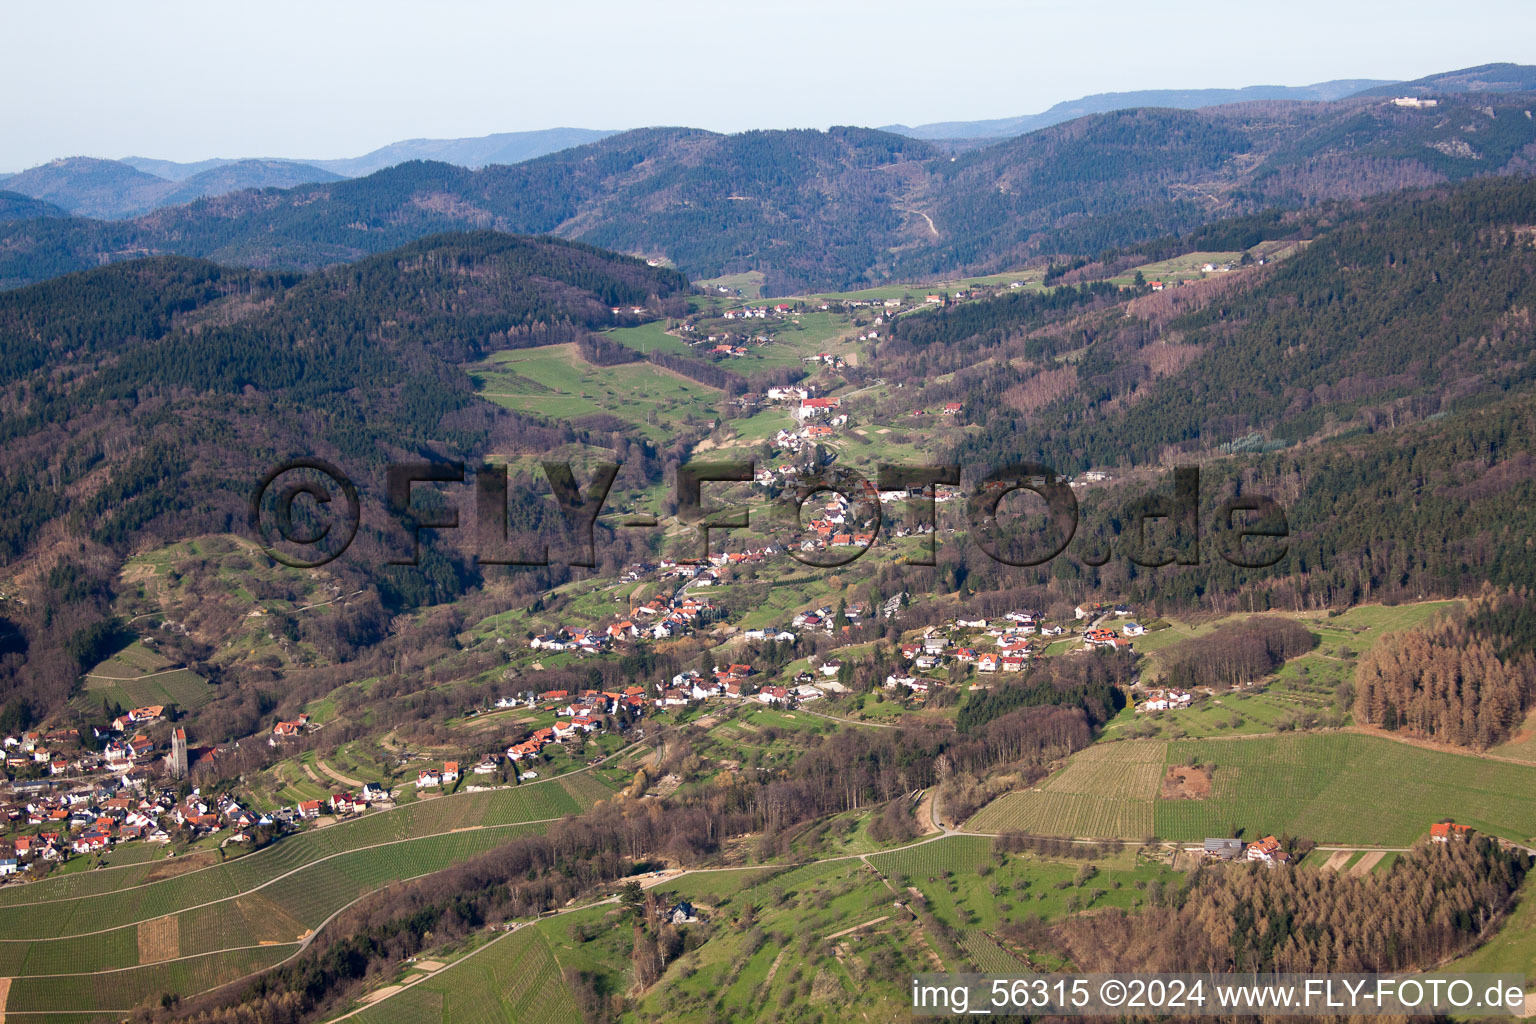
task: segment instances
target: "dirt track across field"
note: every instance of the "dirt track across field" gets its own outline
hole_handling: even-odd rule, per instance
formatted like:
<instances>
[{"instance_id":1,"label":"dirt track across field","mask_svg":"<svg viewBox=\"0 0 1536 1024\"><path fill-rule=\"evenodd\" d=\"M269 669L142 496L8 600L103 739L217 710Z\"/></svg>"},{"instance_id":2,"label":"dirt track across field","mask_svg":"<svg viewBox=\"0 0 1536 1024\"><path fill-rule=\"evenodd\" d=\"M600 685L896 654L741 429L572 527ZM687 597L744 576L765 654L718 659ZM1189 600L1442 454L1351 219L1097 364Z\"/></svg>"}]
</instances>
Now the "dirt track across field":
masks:
<instances>
[{"instance_id":1,"label":"dirt track across field","mask_svg":"<svg viewBox=\"0 0 1536 1024\"><path fill-rule=\"evenodd\" d=\"M1320 868L1324 871L1335 872L1341 870L1354 854L1352 850L1340 850L1332 853Z\"/></svg>"},{"instance_id":2,"label":"dirt track across field","mask_svg":"<svg viewBox=\"0 0 1536 1024\"><path fill-rule=\"evenodd\" d=\"M362 781L343 775L334 769L325 762L317 758L316 764L320 771L341 784L353 787L360 787L364 785Z\"/></svg>"},{"instance_id":3,"label":"dirt track across field","mask_svg":"<svg viewBox=\"0 0 1536 1024\"><path fill-rule=\"evenodd\" d=\"M836 939L849 934L885 921L889 919L889 915L884 915L830 935L824 937L828 940Z\"/></svg>"},{"instance_id":4,"label":"dirt track across field","mask_svg":"<svg viewBox=\"0 0 1536 1024\"><path fill-rule=\"evenodd\" d=\"M1362 876L1370 873L1375 866L1386 856L1384 851L1366 852L1349 871L1352 876Z\"/></svg>"}]
</instances>

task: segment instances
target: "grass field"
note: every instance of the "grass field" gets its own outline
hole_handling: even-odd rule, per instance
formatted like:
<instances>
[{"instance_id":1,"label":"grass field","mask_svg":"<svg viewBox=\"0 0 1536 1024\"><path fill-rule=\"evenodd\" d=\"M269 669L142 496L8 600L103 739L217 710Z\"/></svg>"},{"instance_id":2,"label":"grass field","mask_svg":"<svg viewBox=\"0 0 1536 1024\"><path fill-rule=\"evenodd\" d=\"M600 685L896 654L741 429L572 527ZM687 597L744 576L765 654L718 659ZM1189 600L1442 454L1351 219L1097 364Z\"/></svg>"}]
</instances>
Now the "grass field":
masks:
<instances>
[{"instance_id":1,"label":"grass field","mask_svg":"<svg viewBox=\"0 0 1536 1024\"><path fill-rule=\"evenodd\" d=\"M922 893L927 906L939 920L963 933L973 929L994 933L1004 922L1031 914L1049 920L1074 912L1114 907L1131 909L1141 904L1143 887L1152 881L1171 882L1180 876L1161 864L1139 861L1134 850L1122 851L1093 862L1044 858L1033 854L1005 855L994 853L988 837L952 836L906 850L867 858L900 888L913 887Z\"/></svg>"},{"instance_id":2,"label":"grass field","mask_svg":"<svg viewBox=\"0 0 1536 1024\"><path fill-rule=\"evenodd\" d=\"M643 354L656 351L667 352L680 355L692 355L692 350L688 344L677 336L667 333L665 321L654 321L634 327L616 328L604 332L605 336L612 340L638 350Z\"/></svg>"},{"instance_id":3,"label":"grass field","mask_svg":"<svg viewBox=\"0 0 1536 1024\"><path fill-rule=\"evenodd\" d=\"M1128 285L1133 282L1136 272L1140 271L1147 282L1162 281L1166 283L1215 276L1217 272L1208 273L1202 270L1207 263L1219 267L1228 263L1236 265L1244 253L1240 252L1193 252L1133 268L1126 273L1110 279L1113 283Z\"/></svg>"},{"instance_id":4,"label":"grass field","mask_svg":"<svg viewBox=\"0 0 1536 1024\"><path fill-rule=\"evenodd\" d=\"M1536 842L1536 767L1425 749L1377 737L1340 731L1245 738L1120 742L1091 747L1070 759L1067 767L1034 791L1009 793L982 809L968 825L976 831L1135 838L1151 835L1180 842L1229 835L1240 828L1245 836L1284 832L1325 842L1406 847L1424 834L1432 822L1446 817L1525 844ZM1165 767L1197 762L1212 768L1212 792L1207 799L1159 799L1159 782Z\"/></svg>"},{"instance_id":5,"label":"grass field","mask_svg":"<svg viewBox=\"0 0 1536 1024\"><path fill-rule=\"evenodd\" d=\"M497 352L483 363L467 368L479 394L508 408L557 420L570 420L601 412L629 421L644 436L658 442L666 440L674 426L689 418L701 421L714 417L720 394L712 389L643 361L599 368L583 360L571 344Z\"/></svg>"},{"instance_id":6,"label":"grass field","mask_svg":"<svg viewBox=\"0 0 1536 1024\"><path fill-rule=\"evenodd\" d=\"M855 859L822 863L758 878L744 871L740 878L711 880L718 889L736 888L697 903L707 916L711 939L667 968L667 982L643 996L625 1020L683 1022L688 1024L762 1017L765 1009L835 1010L855 1004L873 1020L902 1019L904 988L886 981L892 974L871 971L872 964L894 965L894 969L929 969L926 947L909 915L894 909L890 891L874 872ZM612 985L627 987L626 964L613 966ZM862 923L868 926L834 940L828 938ZM657 891L672 895L672 887L663 884Z\"/></svg>"},{"instance_id":7,"label":"grass field","mask_svg":"<svg viewBox=\"0 0 1536 1024\"><path fill-rule=\"evenodd\" d=\"M1536 763L1536 710L1533 710L1527 717L1520 729L1505 743L1495 748L1491 752L1499 756Z\"/></svg>"},{"instance_id":8,"label":"grass field","mask_svg":"<svg viewBox=\"0 0 1536 1024\"><path fill-rule=\"evenodd\" d=\"M1191 707L1152 714L1139 714L1130 705L1105 726L1105 736L1118 739L1129 727L1150 724L1160 727L1168 738L1200 738L1273 732L1281 722L1300 713L1327 711L1333 703L1319 695L1289 691L1276 687L1262 692L1225 694L1199 701Z\"/></svg>"}]
</instances>

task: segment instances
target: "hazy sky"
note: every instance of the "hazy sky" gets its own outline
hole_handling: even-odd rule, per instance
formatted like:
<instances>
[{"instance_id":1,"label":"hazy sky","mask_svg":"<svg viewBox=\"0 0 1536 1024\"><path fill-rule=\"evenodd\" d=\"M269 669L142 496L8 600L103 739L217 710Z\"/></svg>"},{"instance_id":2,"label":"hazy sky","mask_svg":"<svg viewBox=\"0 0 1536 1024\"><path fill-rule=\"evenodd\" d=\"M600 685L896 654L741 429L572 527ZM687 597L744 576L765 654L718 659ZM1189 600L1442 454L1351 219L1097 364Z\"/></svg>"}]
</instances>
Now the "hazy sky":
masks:
<instances>
[{"instance_id":1,"label":"hazy sky","mask_svg":"<svg viewBox=\"0 0 1536 1024\"><path fill-rule=\"evenodd\" d=\"M1536 3L1305 0L1176 4L959 0L888 0L848 3L783 0L751 5L685 0L518 3L273 0L251 4L76 1L6 5L0 71L0 170L16 170L62 155L149 156L186 160L220 156L344 157L404 138L469 136L567 125L602 129L673 123L719 130L976 119L1038 112L1058 101L1103 91L1308 83L1335 78L1405 78L1493 61L1536 63Z\"/></svg>"}]
</instances>

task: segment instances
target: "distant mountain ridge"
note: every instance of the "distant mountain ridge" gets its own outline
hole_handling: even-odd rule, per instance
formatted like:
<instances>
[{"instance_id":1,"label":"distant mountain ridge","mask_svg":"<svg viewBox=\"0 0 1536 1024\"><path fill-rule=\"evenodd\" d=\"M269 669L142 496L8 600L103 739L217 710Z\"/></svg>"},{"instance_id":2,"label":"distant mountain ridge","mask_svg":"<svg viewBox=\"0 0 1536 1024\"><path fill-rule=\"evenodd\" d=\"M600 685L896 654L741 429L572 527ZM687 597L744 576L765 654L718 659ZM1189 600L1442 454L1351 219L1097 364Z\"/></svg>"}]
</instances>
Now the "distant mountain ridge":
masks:
<instances>
[{"instance_id":1,"label":"distant mountain ridge","mask_svg":"<svg viewBox=\"0 0 1536 1024\"><path fill-rule=\"evenodd\" d=\"M474 170L494 165L513 165L613 137L617 131L561 127L542 130L500 133L480 137L443 139L420 138L395 142L357 157L311 160L269 158L232 160L222 158L185 162L135 156L116 161L79 157L58 160L11 175L0 175L0 188L50 203L71 214L106 219L127 219L158 209L250 188L281 188L367 175L414 160L434 161ZM1154 90L1102 93L1056 104L1044 113L988 120L940 122L913 127L893 125L877 130L941 144L948 153L1037 131L1093 114L1152 107L1190 110L1242 103L1278 101L1333 102L1353 96L1371 97L1405 93L1490 93L1536 91L1536 67L1496 62L1399 83L1373 79L1343 79L1296 87L1263 85L1232 89ZM0 219L18 219L14 204Z\"/></svg>"},{"instance_id":2,"label":"distant mountain ridge","mask_svg":"<svg viewBox=\"0 0 1536 1024\"><path fill-rule=\"evenodd\" d=\"M1444 94L1481 93L1503 93L1536 91L1536 66L1504 62L1484 65L1426 76L1419 79L1389 84L1362 91L1358 95L1367 97L1415 94L1419 92Z\"/></svg>"},{"instance_id":3,"label":"distant mountain ridge","mask_svg":"<svg viewBox=\"0 0 1536 1024\"><path fill-rule=\"evenodd\" d=\"M559 127L545 130L499 133L485 136L447 139L419 138L395 142L356 157L324 159L283 160L276 162L295 163L324 170L341 177L358 177L411 160L434 160L474 169L496 163L515 163L611 136L618 131ZM206 171L236 163L251 162L220 158L186 163L131 155L118 161L136 169L173 181L181 181Z\"/></svg>"},{"instance_id":4,"label":"distant mountain ridge","mask_svg":"<svg viewBox=\"0 0 1536 1024\"><path fill-rule=\"evenodd\" d=\"M362 176L411 160L433 160L473 169L495 164L512 164L608 137L615 132L567 128L508 133L466 139L416 139L394 143L358 157L315 161L261 158L205 160L187 163L140 157L111 160L88 157L65 157L10 175L0 175L0 188L52 205L69 214L109 220L129 219L155 210L249 189L284 188ZM20 219L21 214L0 211L0 219Z\"/></svg>"},{"instance_id":5,"label":"distant mountain ridge","mask_svg":"<svg viewBox=\"0 0 1536 1024\"><path fill-rule=\"evenodd\" d=\"M995 119L938 122L911 127L899 124L883 126L882 130L931 141L1006 139L1088 115L1141 107L1196 109L1246 102L1275 100L1329 102L1352 97L1383 97L1419 93L1536 92L1536 66L1502 62L1439 73L1412 80L1342 79L1296 87L1263 85L1232 89L1153 90L1101 93L1058 103L1042 113Z\"/></svg>"},{"instance_id":6,"label":"distant mountain ridge","mask_svg":"<svg viewBox=\"0 0 1536 1024\"><path fill-rule=\"evenodd\" d=\"M1 182L7 191L44 201L74 215L113 220L134 217L162 207L185 204L200 198L254 188L287 188L302 184L342 180L342 176L316 167L279 160L243 160L217 164L178 180L170 180L119 161L70 156L12 175Z\"/></svg>"},{"instance_id":7,"label":"distant mountain ridge","mask_svg":"<svg viewBox=\"0 0 1536 1024\"><path fill-rule=\"evenodd\" d=\"M881 130L927 140L996 139L1014 137L1091 114L1141 107L1162 107L1178 109L1196 109L1252 101L1281 100L1324 102L1338 100L1375 88L1394 85L1391 81L1371 79L1343 79L1297 87L1262 85L1231 89L1152 90L1101 93L1058 103L1039 114L984 120L939 122L910 127L898 124L884 126Z\"/></svg>"},{"instance_id":8,"label":"distant mountain ridge","mask_svg":"<svg viewBox=\"0 0 1536 1024\"><path fill-rule=\"evenodd\" d=\"M55 205L75 215L112 219L135 216L155 208L161 199L176 188L175 184L114 161L85 157L68 157L31 168L11 176L3 184L7 190Z\"/></svg>"},{"instance_id":9,"label":"distant mountain ridge","mask_svg":"<svg viewBox=\"0 0 1536 1024\"><path fill-rule=\"evenodd\" d=\"M953 155L942 145L863 127L720 134L689 128L639 129L527 161L472 170L442 162L410 161L361 178L223 195L117 222L56 217L0 223L0 289L117 260L170 252L246 267L312 269L381 252L433 233L474 229L565 237L674 265L697 279L759 271L767 295L860 286L896 279L915 280L956 271L998 271L1039 259L1087 256L1194 229L1219 219L1487 176L1536 174L1536 94L1493 91L1521 81L1519 68L1493 66L1432 77L1449 84L1436 108L1401 107L1380 96L1316 102L1253 101L1204 109L1139 108L1095 114ZM111 165L134 178L158 181L123 165Z\"/></svg>"},{"instance_id":10,"label":"distant mountain ridge","mask_svg":"<svg viewBox=\"0 0 1536 1024\"><path fill-rule=\"evenodd\" d=\"M669 261L696 279L757 270L772 295L966 271L1001 270L1041 257L1089 255L1196 228L1212 220L1496 174L1530 175L1536 150L1536 99L1526 94L1446 94L1437 109L1403 109L1384 99L1355 98L1321 103L1254 102L1200 110L1144 108L1088 116L951 157L933 143L865 128L721 134L682 128L637 130L519 164L491 166L475 171L437 162L408 162L363 178L264 192L240 192L117 222L56 219L0 223L0 287L11 287L115 259L172 252L241 266L311 268L353 260L441 231L479 229L574 238L617 251Z\"/></svg>"},{"instance_id":11,"label":"distant mountain ridge","mask_svg":"<svg viewBox=\"0 0 1536 1024\"><path fill-rule=\"evenodd\" d=\"M545 130L501 133L480 137L452 139L415 139L396 142L355 158L307 161L315 166L349 177L362 176L409 160L434 160L474 169L494 164L513 164L616 135L620 131L560 127Z\"/></svg>"}]
</instances>

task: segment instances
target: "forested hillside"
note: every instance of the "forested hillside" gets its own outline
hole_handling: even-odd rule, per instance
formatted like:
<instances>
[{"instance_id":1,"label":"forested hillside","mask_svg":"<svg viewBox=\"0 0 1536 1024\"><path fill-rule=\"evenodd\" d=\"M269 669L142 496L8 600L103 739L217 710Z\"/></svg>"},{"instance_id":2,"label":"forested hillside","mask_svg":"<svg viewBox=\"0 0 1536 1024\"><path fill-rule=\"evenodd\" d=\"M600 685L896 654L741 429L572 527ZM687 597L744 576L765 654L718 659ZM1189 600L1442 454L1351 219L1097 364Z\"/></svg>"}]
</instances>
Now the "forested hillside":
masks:
<instances>
[{"instance_id":1,"label":"forested hillside","mask_svg":"<svg viewBox=\"0 0 1536 1024\"><path fill-rule=\"evenodd\" d=\"M977 366L958 377L972 419L990 428L967 443L961 455L996 461L1003 453L988 446L1028 436L1040 458L1064 472L1122 459L1149 463L1168 450L1187 453L1264 450L1351 429L1403 424L1527 386L1536 378L1529 311L1536 302L1536 242L1529 225L1536 202L1536 183L1523 177L1339 208L1291 228L1298 235L1320 235L1289 259L1211 279L1189 289L1142 295L1122 309L1112 293L1078 293L1078 315L1068 318L1050 309L1067 301L1016 296L897 323L884 350L921 376L971 365L979 342L1011 361ZM1050 432L1029 431L1026 420L1037 415L1049 419Z\"/></svg>"},{"instance_id":2,"label":"forested hillside","mask_svg":"<svg viewBox=\"0 0 1536 1024\"><path fill-rule=\"evenodd\" d=\"M14 192L4 190L0 190L0 221L21 220L48 217L67 217L67 211L50 203Z\"/></svg>"},{"instance_id":3,"label":"forested hillside","mask_svg":"<svg viewBox=\"0 0 1536 1024\"><path fill-rule=\"evenodd\" d=\"M1383 99L1348 99L1330 103L1263 102L1190 111L1142 109L1091 115L952 158L921 141L875 130L757 131L725 136L691 129L643 129L525 162L473 171L441 164L408 162L360 179L270 193L238 193L157 211L131 222L19 222L0 228L0 285L15 285L139 252L173 252L247 266L312 268L386 250L433 232L474 228L563 235L628 252L670 260L694 278L758 270L771 294L970 269L1001 269L1042 255L1099 253L1254 210L1357 197L1413 186L1530 170L1536 133L1529 94L1446 94L1434 109L1400 108Z\"/></svg>"},{"instance_id":4,"label":"forested hillside","mask_svg":"<svg viewBox=\"0 0 1536 1024\"><path fill-rule=\"evenodd\" d=\"M1355 678L1355 715L1361 722L1457 745L1485 749L1507 739L1524 720L1526 710L1536 702L1536 656L1530 649L1536 612L1528 595L1513 592L1480 597L1469 614L1391 636L1362 659Z\"/></svg>"},{"instance_id":5,"label":"forested hillside","mask_svg":"<svg viewBox=\"0 0 1536 1024\"><path fill-rule=\"evenodd\" d=\"M457 364L496 349L574 340L592 328L617 322L612 306L660 308L687 285L681 275L574 243L481 233L426 239L384 256L308 276L233 270L175 256L141 260L59 279L0 296L0 386L6 398L0 433L8 454L0 479L5 522L0 554L7 563L25 556L51 570L27 574L23 656L8 655L0 688L46 706L67 692L92 646L83 641L103 618L120 555L133 545L162 543L243 524L251 487L271 465L297 454L345 462L366 493L382 493L382 467L390 457L472 459L494 442L499 450L541 453L582 436L574 427L541 424L478 399ZM349 571L378 588L384 607L440 601L468 586L476 571L459 556L427 548L421 573L373 575L386 543L376 524L365 525L357 543L370 554ZM514 530L539 529L542 504L518 495L511 513Z\"/></svg>"},{"instance_id":6,"label":"forested hillside","mask_svg":"<svg viewBox=\"0 0 1536 1024\"><path fill-rule=\"evenodd\" d=\"M1445 848L1421 846L1400 860L1391 873L1359 877L1301 869L1273 871L1259 866L1209 872L1195 878L1187 891L1169 894L1165 904L1136 915L1111 914L1084 916L1060 926L1059 937L1081 969L1110 971L1130 962L1147 971L1278 972L1393 972L1431 968L1477 944L1489 919L1507 906L1531 866L1528 854L1504 850L1486 839ZM1447 899L1427 914L1422 895L1433 890Z\"/></svg>"},{"instance_id":7,"label":"forested hillside","mask_svg":"<svg viewBox=\"0 0 1536 1024\"><path fill-rule=\"evenodd\" d=\"M1248 587L1261 606L1297 607L1461 591L1471 582L1536 586L1536 557L1508 532L1534 488L1527 439L1536 426L1529 397L1536 379L1530 311L1536 300L1536 249L1529 226L1536 207L1536 185L1514 179L1333 208L1281 227L1315 239L1288 257L1161 293L1132 289L1130 299L1092 286L1060 288L1046 298L1019 294L899 320L880 348L882 375L907 384L938 379L920 392L899 392L891 412L897 416L943 399L961 403L963 420L981 428L956 439L950 456L976 473L1031 457L1067 474L1098 467L1151 468L1177 462L1203 464L1202 531L1223 497L1236 491L1271 495L1285 507L1291 534L1284 571L1247 571L1215 560L1197 569L1142 573L1120 556L1097 568L1060 558L1040 578L1091 583L1144 600L1185 601ZM1171 483L1133 483L1086 504L1076 550L1090 553L1121 545L1137 492ZM1018 571L956 551L951 571L983 590Z\"/></svg>"}]
</instances>

